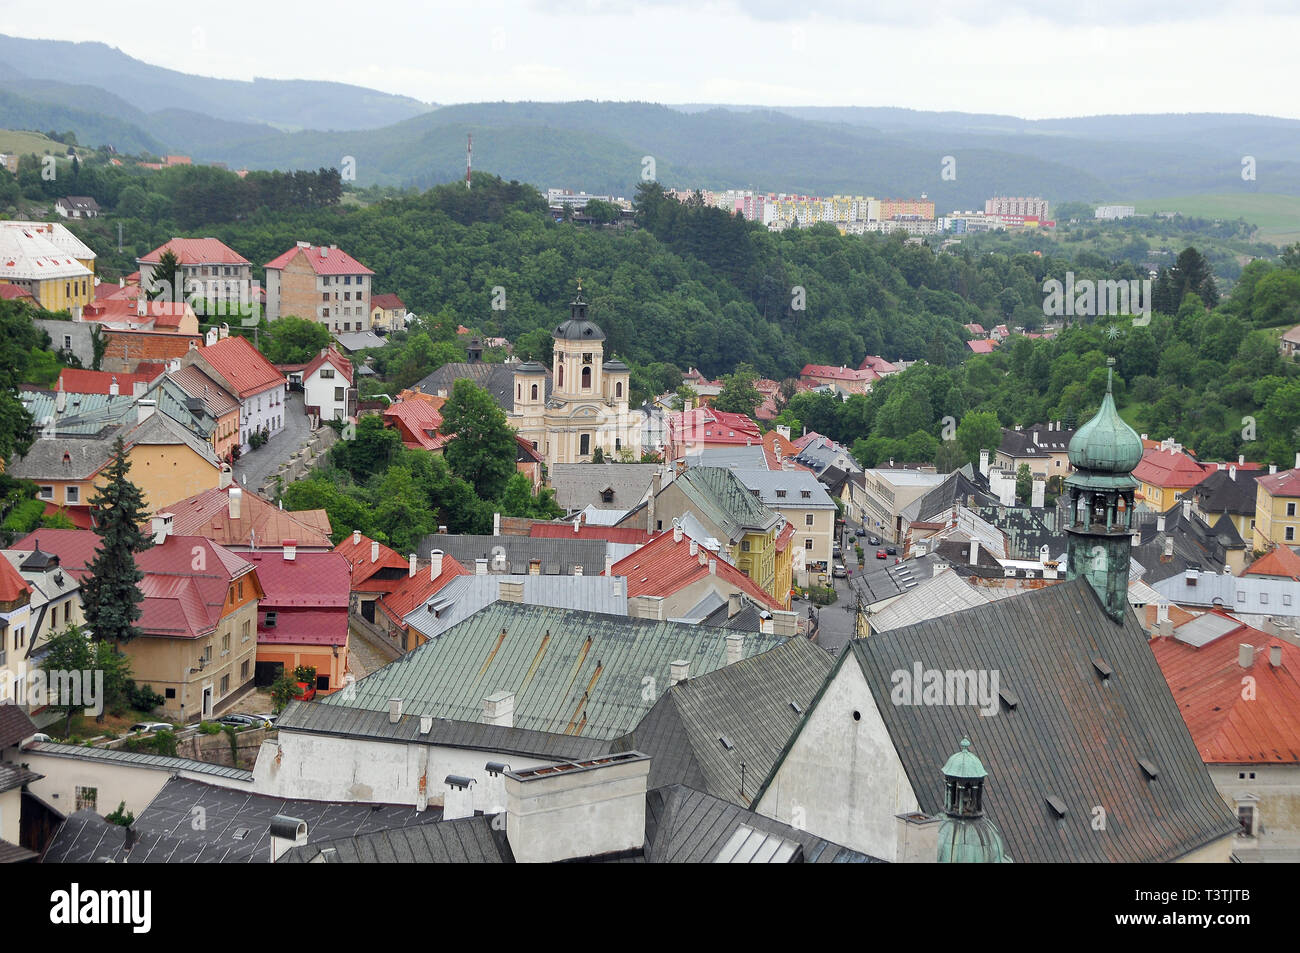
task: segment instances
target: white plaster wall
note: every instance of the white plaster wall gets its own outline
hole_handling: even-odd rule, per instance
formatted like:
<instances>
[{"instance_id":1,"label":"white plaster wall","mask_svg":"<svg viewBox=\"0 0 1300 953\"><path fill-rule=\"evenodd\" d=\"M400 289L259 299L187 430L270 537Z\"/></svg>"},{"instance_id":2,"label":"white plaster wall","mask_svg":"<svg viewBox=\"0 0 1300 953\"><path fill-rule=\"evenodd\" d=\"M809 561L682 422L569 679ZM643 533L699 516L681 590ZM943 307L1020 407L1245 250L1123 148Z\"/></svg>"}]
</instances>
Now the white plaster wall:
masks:
<instances>
[{"instance_id":1,"label":"white plaster wall","mask_svg":"<svg viewBox=\"0 0 1300 953\"><path fill-rule=\"evenodd\" d=\"M1237 805L1236 798L1248 794L1256 797L1258 835L1253 838L1235 837L1237 851L1243 855L1266 853L1270 850L1300 850L1300 764L1260 764L1255 765L1208 765L1211 777L1224 801L1235 815Z\"/></svg>"},{"instance_id":2,"label":"white plaster wall","mask_svg":"<svg viewBox=\"0 0 1300 953\"><path fill-rule=\"evenodd\" d=\"M483 750L453 748L423 743L388 742L319 735L281 730L277 741L264 742L254 769L254 792L288 798L416 805L419 795L419 778L425 775L428 804L441 807L447 790L444 780L449 774L473 778L477 781L471 788L474 809L491 813L506 806L501 777L490 778L484 766L490 761L505 762L514 771L562 762Z\"/></svg>"},{"instance_id":3,"label":"white plaster wall","mask_svg":"<svg viewBox=\"0 0 1300 953\"><path fill-rule=\"evenodd\" d=\"M888 861L895 861L898 833L895 815L920 809L859 666L852 658L845 660L834 682L829 686L755 809L761 814L811 832L830 841ZM860 720L854 720L853 711L860 712ZM941 783L936 766L936 784Z\"/></svg>"},{"instance_id":4,"label":"white plaster wall","mask_svg":"<svg viewBox=\"0 0 1300 953\"><path fill-rule=\"evenodd\" d=\"M334 370L335 376L330 379L321 379L319 367L304 383L305 396L304 405L309 406L321 407L321 420L341 419L347 408L347 391L349 387L347 379L333 365L325 365ZM335 400L335 387L343 387L344 400Z\"/></svg>"},{"instance_id":5,"label":"white plaster wall","mask_svg":"<svg viewBox=\"0 0 1300 953\"><path fill-rule=\"evenodd\" d=\"M10 844L19 845L20 838L21 786L0 794L0 839Z\"/></svg>"},{"instance_id":6,"label":"white plaster wall","mask_svg":"<svg viewBox=\"0 0 1300 953\"><path fill-rule=\"evenodd\" d=\"M242 402L241 419L242 452L249 450L248 435L257 430L266 427L272 436L284 428L284 420L287 409L285 399L287 387L282 385L248 397Z\"/></svg>"}]
</instances>

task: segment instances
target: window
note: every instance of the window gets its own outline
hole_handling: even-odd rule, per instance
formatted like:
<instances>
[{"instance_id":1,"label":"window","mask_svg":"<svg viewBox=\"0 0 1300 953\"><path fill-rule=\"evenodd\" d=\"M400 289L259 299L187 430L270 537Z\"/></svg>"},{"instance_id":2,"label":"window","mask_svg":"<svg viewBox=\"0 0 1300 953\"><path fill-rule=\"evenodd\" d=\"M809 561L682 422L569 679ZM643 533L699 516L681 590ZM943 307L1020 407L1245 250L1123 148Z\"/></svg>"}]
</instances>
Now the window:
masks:
<instances>
[{"instance_id":1,"label":"window","mask_svg":"<svg viewBox=\"0 0 1300 953\"><path fill-rule=\"evenodd\" d=\"M329 295L328 291L321 294L321 300L327 302L329 301Z\"/></svg>"},{"instance_id":2,"label":"window","mask_svg":"<svg viewBox=\"0 0 1300 953\"><path fill-rule=\"evenodd\" d=\"M79 488L75 486L67 486L65 489L65 499L67 503L79 503Z\"/></svg>"},{"instance_id":3,"label":"window","mask_svg":"<svg viewBox=\"0 0 1300 953\"><path fill-rule=\"evenodd\" d=\"M63 335L63 348L66 350L70 350L72 346L71 335Z\"/></svg>"},{"instance_id":4,"label":"window","mask_svg":"<svg viewBox=\"0 0 1300 953\"><path fill-rule=\"evenodd\" d=\"M250 662L246 659L241 666L241 680L246 681L249 676Z\"/></svg>"},{"instance_id":5,"label":"window","mask_svg":"<svg viewBox=\"0 0 1300 953\"><path fill-rule=\"evenodd\" d=\"M25 644L25 634L23 625L14 628L14 649L16 650L24 648Z\"/></svg>"},{"instance_id":6,"label":"window","mask_svg":"<svg viewBox=\"0 0 1300 953\"><path fill-rule=\"evenodd\" d=\"M811 490L801 490L801 498L805 499L809 499L811 496Z\"/></svg>"},{"instance_id":7,"label":"window","mask_svg":"<svg viewBox=\"0 0 1300 953\"><path fill-rule=\"evenodd\" d=\"M590 367L583 367L581 374L581 387L584 389L590 389L592 385L592 373Z\"/></svg>"},{"instance_id":8,"label":"window","mask_svg":"<svg viewBox=\"0 0 1300 953\"><path fill-rule=\"evenodd\" d=\"M250 621L246 619L242 622L241 629L241 642L247 642L250 636Z\"/></svg>"},{"instance_id":9,"label":"window","mask_svg":"<svg viewBox=\"0 0 1300 953\"><path fill-rule=\"evenodd\" d=\"M1287 542L1295 540L1295 526L1289 526L1285 528L1284 538Z\"/></svg>"},{"instance_id":10,"label":"window","mask_svg":"<svg viewBox=\"0 0 1300 953\"><path fill-rule=\"evenodd\" d=\"M1296 503L1292 502L1288 502L1286 505L1286 515L1290 517L1296 515Z\"/></svg>"},{"instance_id":11,"label":"window","mask_svg":"<svg viewBox=\"0 0 1300 953\"><path fill-rule=\"evenodd\" d=\"M334 400L337 402L342 402L345 398L345 389L342 387L335 387Z\"/></svg>"},{"instance_id":12,"label":"window","mask_svg":"<svg viewBox=\"0 0 1300 953\"><path fill-rule=\"evenodd\" d=\"M813 540L810 538L805 538L805 550L811 551L813 548Z\"/></svg>"},{"instance_id":13,"label":"window","mask_svg":"<svg viewBox=\"0 0 1300 953\"><path fill-rule=\"evenodd\" d=\"M580 435L580 445L579 456L587 456L590 452L590 434L585 433Z\"/></svg>"},{"instance_id":14,"label":"window","mask_svg":"<svg viewBox=\"0 0 1300 953\"><path fill-rule=\"evenodd\" d=\"M593 353L583 353L583 365L589 365L593 363Z\"/></svg>"},{"instance_id":15,"label":"window","mask_svg":"<svg viewBox=\"0 0 1300 953\"><path fill-rule=\"evenodd\" d=\"M277 611L267 611L265 617L265 623L268 628L272 628L276 627L277 621Z\"/></svg>"},{"instance_id":16,"label":"window","mask_svg":"<svg viewBox=\"0 0 1300 953\"><path fill-rule=\"evenodd\" d=\"M783 489L777 489L776 492L776 498L785 498L787 494L787 491Z\"/></svg>"},{"instance_id":17,"label":"window","mask_svg":"<svg viewBox=\"0 0 1300 953\"><path fill-rule=\"evenodd\" d=\"M814 525L814 515L810 513L805 515L805 525L810 527Z\"/></svg>"},{"instance_id":18,"label":"window","mask_svg":"<svg viewBox=\"0 0 1300 953\"><path fill-rule=\"evenodd\" d=\"M621 398L623 395L623 386L622 382L617 382L615 389L616 394L616 398Z\"/></svg>"},{"instance_id":19,"label":"window","mask_svg":"<svg viewBox=\"0 0 1300 953\"><path fill-rule=\"evenodd\" d=\"M536 401L538 398L538 384L531 384L531 400Z\"/></svg>"},{"instance_id":20,"label":"window","mask_svg":"<svg viewBox=\"0 0 1300 953\"><path fill-rule=\"evenodd\" d=\"M238 599L242 600L244 596L244 592L243 581L239 580L237 584L237 594Z\"/></svg>"},{"instance_id":21,"label":"window","mask_svg":"<svg viewBox=\"0 0 1300 953\"><path fill-rule=\"evenodd\" d=\"M54 490L53 486L46 485L40 487L39 495L42 500L53 500L54 496Z\"/></svg>"},{"instance_id":22,"label":"window","mask_svg":"<svg viewBox=\"0 0 1300 953\"><path fill-rule=\"evenodd\" d=\"M176 699L176 688L165 688L165 699Z\"/></svg>"},{"instance_id":23,"label":"window","mask_svg":"<svg viewBox=\"0 0 1300 953\"><path fill-rule=\"evenodd\" d=\"M75 809L79 811L88 809L93 811L97 810L97 787L84 787L79 785L74 788L75 804Z\"/></svg>"},{"instance_id":24,"label":"window","mask_svg":"<svg viewBox=\"0 0 1300 953\"><path fill-rule=\"evenodd\" d=\"M1255 836L1256 828L1256 813L1254 804L1238 804L1237 809L1237 815L1241 828L1241 835L1251 837Z\"/></svg>"},{"instance_id":25,"label":"window","mask_svg":"<svg viewBox=\"0 0 1300 953\"><path fill-rule=\"evenodd\" d=\"M222 636L222 654L224 655L229 653L231 644L231 637L228 633Z\"/></svg>"},{"instance_id":26,"label":"window","mask_svg":"<svg viewBox=\"0 0 1300 953\"><path fill-rule=\"evenodd\" d=\"M229 692L230 678L228 674L221 677L219 693L223 695Z\"/></svg>"},{"instance_id":27,"label":"window","mask_svg":"<svg viewBox=\"0 0 1300 953\"><path fill-rule=\"evenodd\" d=\"M320 375L321 379L333 379L335 375L333 368L322 368L320 371Z\"/></svg>"},{"instance_id":28,"label":"window","mask_svg":"<svg viewBox=\"0 0 1300 953\"><path fill-rule=\"evenodd\" d=\"M748 553L751 549L750 542L746 540L741 542L741 548L742 552Z\"/></svg>"},{"instance_id":29,"label":"window","mask_svg":"<svg viewBox=\"0 0 1300 953\"><path fill-rule=\"evenodd\" d=\"M561 361L557 366L557 387L564 387L564 365Z\"/></svg>"}]
</instances>

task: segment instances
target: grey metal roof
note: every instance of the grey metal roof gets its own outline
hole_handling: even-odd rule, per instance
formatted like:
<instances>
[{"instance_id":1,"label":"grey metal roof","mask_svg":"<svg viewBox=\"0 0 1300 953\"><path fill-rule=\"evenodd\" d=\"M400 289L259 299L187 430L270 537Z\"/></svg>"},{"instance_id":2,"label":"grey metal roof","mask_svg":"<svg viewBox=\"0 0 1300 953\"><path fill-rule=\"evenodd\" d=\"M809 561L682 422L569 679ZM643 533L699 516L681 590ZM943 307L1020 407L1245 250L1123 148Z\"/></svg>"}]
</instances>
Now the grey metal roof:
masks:
<instances>
[{"instance_id":1,"label":"grey metal roof","mask_svg":"<svg viewBox=\"0 0 1300 953\"><path fill-rule=\"evenodd\" d=\"M608 753L608 743L600 739L484 724L480 721L456 721L435 717L428 733L420 734L421 712L406 714L396 723L390 723L388 712L299 702L292 702L277 721L277 730L329 735L388 742L417 743L495 752L507 755L522 755L558 760L584 760Z\"/></svg>"},{"instance_id":2,"label":"grey metal roof","mask_svg":"<svg viewBox=\"0 0 1300 953\"><path fill-rule=\"evenodd\" d=\"M771 508L788 507L836 510L836 505L824 487L811 472L800 470L735 469L734 474L749 490L758 490L760 502ZM809 494L806 499L803 495L805 491Z\"/></svg>"},{"instance_id":3,"label":"grey metal roof","mask_svg":"<svg viewBox=\"0 0 1300 953\"><path fill-rule=\"evenodd\" d=\"M557 504L567 512L580 510L589 505L601 509L613 509L630 510L643 500L648 493L654 473L661 468L656 464L605 463L601 464L556 464L548 469L549 483L555 491ZM604 502L601 493L610 489L614 492L610 502Z\"/></svg>"},{"instance_id":4,"label":"grey metal roof","mask_svg":"<svg viewBox=\"0 0 1300 953\"><path fill-rule=\"evenodd\" d=\"M933 520L940 515L948 512L955 503L965 504L969 500L971 506L996 506L1000 501L984 491L958 469L947 475L943 481L903 508L901 515L905 523Z\"/></svg>"},{"instance_id":5,"label":"grey metal roof","mask_svg":"<svg viewBox=\"0 0 1300 953\"><path fill-rule=\"evenodd\" d=\"M384 347L389 343L389 339L372 331L337 333L334 336L343 349L349 352L356 352L363 349Z\"/></svg>"},{"instance_id":6,"label":"grey metal roof","mask_svg":"<svg viewBox=\"0 0 1300 953\"><path fill-rule=\"evenodd\" d=\"M1018 593L1026 590L1008 590L972 585L951 569L945 569L937 575L925 580L880 611L869 616L868 621L872 633L882 632L967 609L985 605L1005 592Z\"/></svg>"},{"instance_id":7,"label":"grey metal roof","mask_svg":"<svg viewBox=\"0 0 1300 953\"><path fill-rule=\"evenodd\" d=\"M705 466L720 467L731 469L766 469L766 450L760 442L749 446L724 446L708 447L685 454L684 460L689 467Z\"/></svg>"},{"instance_id":8,"label":"grey metal roof","mask_svg":"<svg viewBox=\"0 0 1300 953\"><path fill-rule=\"evenodd\" d=\"M308 844L385 830L437 824L443 812L437 807L419 813L413 807L356 802L331 802L283 799L176 777L167 782L129 829L110 823L90 810L79 811L65 820L43 857L46 863L84 863L106 858L127 863L230 863L271 862L269 825L274 817L282 815L306 821ZM196 829L195 817L203 817L203 824Z\"/></svg>"},{"instance_id":9,"label":"grey metal roof","mask_svg":"<svg viewBox=\"0 0 1300 953\"><path fill-rule=\"evenodd\" d=\"M792 638L778 647L673 686L630 733L612 743L613 752L638 750L651 756L649 787L682 783L746 808L822 685L832 664L831 656L804 638Z\"/></svg>"},{"instance_id":10,"label":"grey metal roof","mask_svg":"<svg viewBox=\"0 0 1300 953\"><path fill-rule=\"evenodd\" d=\"M726 632L706 627L497 601L411 652L355 683L352 693L335 693L316 704L386 712L390 698L403 698L405 711L470 722L481 721L483 698L501 690L515 693L514 724L527 729L610 739L630 731L670 682L670 662L688 660L692 674L704 674L725 665ZM746 655L755 655L786 641L783 637L753 633L745 638Z\"/></svg>"},{"instance_id":11,"label":"grey metal roof","mask_svg":"<svg viewBox=\"0 0 1300 953\"><path fill-rule=\"evenodd\" d=\"M1257 479L1266 474L1265 470L1245 470L1237 469L1233 472L1226 468L1212 473L1190 490L1181 495L1194 499L1202 512L1209 514L1219 514L1226 513L1253 517L1256 511Z\"/></svg>"},{"instance_id":12,"label":"grey metal roof","mask_svg":"<svg viewBox=\"0 0 1300 953\"><path fill-rule=\"evenodd\" d=\"M435 395L444 390L447 396L451 395L456 379L468 379L489 392L500 407L508 413L513 411L515 390L514 375L517 365L504 363L460 362L444 365L421 380L417 385L424 393ZM547 368L545 382L545 397L550 398L552 391L552 376Z\"/></svg>"},{"instance_id":13,"label":"grey metal roof","mask_svg":"<svg viewBox=\"0 0 1300 953\"><path fill-rule=\"evenodd\" d=\"M1231 612L1261 615L1300 616L1300 582L1288 578L1248 575L1238 577L1198 571L1194 584L1186 571L1154 582L1149 583L1165 600L1184 606L1210 607L1216 604Z\"/></svg>"},{"instance_id":14,"label":"grey metal roof","mask_svg":"<svg viewBox=\"0 0 1300 953\"><path fill-rule=\"evenodd\" d=\"M253 778L252 772L227 766L184 758L51 742L39 742L28 746L25 750L47 755L81 760L115 762L143 768L171 771L184 771L206 774L243 781L251 782Z\"/></svg>"},{"instance_id":15,"label":"grey metal roof","mask_svg":"<svg viewBox=\"0 0 1300 953\"><path fill-rule=\"evenodd\" d=\"M12 790L30 782L40 779L45 776L34 772L15 764L0 763L0 793Z\"/></svg>"},{"instance_id":16,"label":"grey metal roof","mask_svg":"<svg viewBox=\"0 0 1300 953\"><path fill-rule=\"evenodd\" d=\"M645 861L653 863L771 862L776 845L770 842L762 853L755 853L759 843L768 839L754 834L766 835L799 848L779 858L789 862L818 863L850 863L881 862L875 858L826 841L814 835L750 811L717 797L682 785L673 785L652 790L647 795ZM747 846L737 843L737 833L743 836Z\"/></svg>"},{"instance_id":17,"label":"grey metal roof","mask_svg":"<svg viewBox=\"0 0 1300 953\"><path fill-rule=\"evenodd\" d=\"M689 468L677 476L674 483L705 518L729 535L728 542L734 542L747 532L769 530L781 520L780 515L762 504L731 471L719 467L702 466Z\"/></svg>"},{"instance_id":18,"label":"grey metal roof","mask_svg":"<svg viewBox=\"0 0 1300 953\"><path fill-rule=\"evenodd\" d=\"M949 562L937 553L903 560L896 564L892 561L897 557L889 557L885 560L875 560L871 553L864 552L867 557L866 564L861 571L854 574L852 580L853 589L861 592L867 606L897 596L912 589L933 576L933 566L946 566Z\"/></svg>"},{"instance_id":19,"label":"grey metal roof","mask_svg":"<svg viewBox=\"0 0 1300 953\"><path fill-rule=\"evenodd\" d=\"M294 848L280 858L279 863L514 863L503 825L492 825L496 815L477 815L459 819L342 838Z\"/></svg>"},{"instance_id":20,"label":"grey metal roof","mask_svg":"<svg viewBox=\"0 0 1300 953\"><path fill-rule=\"evenodd\" d=\"M591 575L525 575L517 577L492 574L464 576L453 579L436 594L406 615L404 622L428 638L436 638L452 626L499 599L502 582L523 584L523 603L627 616L627 586L625 577L598 576L594 567Z\"/></svg>"},{"instance_id":21,"label":"grey metal roof","mask_svg":"<svg viewBox=\"0 0 1300 953\"><path fill-rule=\"evenodd\" d=\"M541 573L551 575L572 575L575 566L582 566L585 574L594 575L604 571L606 555L616 554L604 540L583 538L577 539L538 538L510 535L431 534L422 538L417 547L418 559L427 561L432 551L438 549L451 556L469 570L474 572L476 559L487 558L489 573L528 574L531 559L542 559Z\"/></svg>"},{"instance_id":22,"label":"grey metal roof","mask_svg":"<svg viewBox=\"0 0 1300 953\"><path fill-rule=\"evenodd\" d=\"M1238 823L1217 792L1132 612L1118 625L1109 618L1089 583L1082 578L851 642L826 683L831 684L842 664L859 664L923 813L934 814L943 807L941 767L965 736L990 774L984 797L985 813L998 827L1015 862L1169 862L1240 829ZM953 705L899 705L890 701L897 671L911 671L917 663L924 669L999 672L999 689L1013 693L1017 705L986 717L973 707ZM1106 831L1093 829L1097 805L1106 809ZM1063 818L1047 807L1047 797L1057 798L1067 809ZM1149 779L1139 761L1155 762L1159 778Z\"/></svg>"}]
</instances>

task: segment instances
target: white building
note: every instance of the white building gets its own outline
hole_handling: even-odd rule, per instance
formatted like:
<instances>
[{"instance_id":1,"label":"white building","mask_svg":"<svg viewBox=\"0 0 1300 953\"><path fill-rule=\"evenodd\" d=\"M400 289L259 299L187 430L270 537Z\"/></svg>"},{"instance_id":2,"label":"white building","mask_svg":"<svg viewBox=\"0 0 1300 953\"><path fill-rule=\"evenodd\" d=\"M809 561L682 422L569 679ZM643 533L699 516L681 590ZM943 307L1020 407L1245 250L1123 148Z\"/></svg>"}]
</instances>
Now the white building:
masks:
<instances>
[{"instance_id":1,"label":"white building","mask_svg":"<svg viewBox=\"0 0 1300 953\"><path fill-rule=\"evenodd\" d=\"M354 370L350 361L330 346L322 350L302 371L302 380L304 388L304 403L307 408L316 408L321 420L342 420L355 416Z\"/></svg>"}]
</instances>

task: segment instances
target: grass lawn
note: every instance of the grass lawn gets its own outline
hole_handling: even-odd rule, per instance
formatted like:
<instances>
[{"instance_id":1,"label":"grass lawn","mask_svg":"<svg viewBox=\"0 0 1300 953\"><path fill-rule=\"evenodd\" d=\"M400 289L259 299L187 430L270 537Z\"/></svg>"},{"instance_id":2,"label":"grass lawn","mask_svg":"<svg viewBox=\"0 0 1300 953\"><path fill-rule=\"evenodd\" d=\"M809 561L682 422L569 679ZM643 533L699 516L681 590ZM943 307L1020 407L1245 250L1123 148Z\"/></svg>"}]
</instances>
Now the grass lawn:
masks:
<instances>
[{"instance_id":1,"label":"grass lawn","mask_svg":"<svg viewBox=\"0 0 1300 953\"><path fill-rule=\"evenodd\" d=\"M118 717L106 712L102 723L97 721L94 715L88 716L80 711L73 715L68 740L72 743L79 743L90 738L106 735L121 736L127 734L131 725L141 721L152 721L159 720L146 713L128 710ZM58 740L62 740L65 721L61 718L44 729L45 733Z\"/></svg>"},{"instance_id":2,"label":"grass lawn","mask_svg":"<svg viewBox=\"0 0 1300 953\"><path fill-rule=\"evenodd\" d=\"M0 153L25 155L32 154L42 155L47 154L65 155L68 146L50 139L41 133L0 129ZM88 150L77 147L78 154L85 154Z\"/></svg>"},{"instance_id":3,"label":"grass lawn","mask_svg":"<svg viewBox=\"0 0 1300 953\"><path fill-rule=\"evenodd\" d=\"M1160 199L1138 200L1134 203L1137 212L1148 214L1163 212L1180 212L1186 215L1206 218L1234 220L1242 218L1260 228L1259 240L1278 244L1288 244L1300 239L1300 196L1262 193L1241 193L1241 194L1197 195Z\"/></svg>"}]
</instances>

